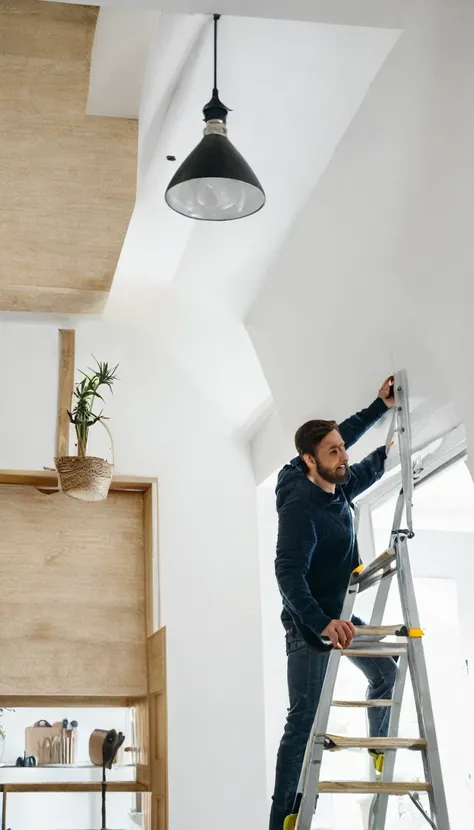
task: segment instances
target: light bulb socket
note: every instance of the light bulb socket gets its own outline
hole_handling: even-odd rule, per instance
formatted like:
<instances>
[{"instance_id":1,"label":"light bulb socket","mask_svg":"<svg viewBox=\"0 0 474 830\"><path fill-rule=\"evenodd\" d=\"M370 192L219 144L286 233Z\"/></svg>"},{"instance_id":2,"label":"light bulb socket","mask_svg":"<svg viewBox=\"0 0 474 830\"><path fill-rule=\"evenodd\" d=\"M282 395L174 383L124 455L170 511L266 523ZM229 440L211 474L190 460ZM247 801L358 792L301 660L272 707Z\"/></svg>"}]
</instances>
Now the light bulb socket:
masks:
<instances>
[{"instance_id":1,"label":"light bulb socket","mask_svg":"<svg viewBox=\"0 0 474 830\"><path fill-rule=\"evenodd\" d=\"M227 137L228 130L225 121L218 119L211 119L205 123L207 124L204 129L204 135L218 135L223 137Z\"/></svg>"},{"instance_id":2,"label":"light bulb socket","mask_svg":"<svg viewBox=\"0 0 474 830\"><path fill-rule=\"evenodd\" d=\"M215 88L211 100L204 106L203 110L204 120L206 123L212 120L221 121L225 123L229 110L220 100L217 90Z\"/></svg>"}]
</instances>

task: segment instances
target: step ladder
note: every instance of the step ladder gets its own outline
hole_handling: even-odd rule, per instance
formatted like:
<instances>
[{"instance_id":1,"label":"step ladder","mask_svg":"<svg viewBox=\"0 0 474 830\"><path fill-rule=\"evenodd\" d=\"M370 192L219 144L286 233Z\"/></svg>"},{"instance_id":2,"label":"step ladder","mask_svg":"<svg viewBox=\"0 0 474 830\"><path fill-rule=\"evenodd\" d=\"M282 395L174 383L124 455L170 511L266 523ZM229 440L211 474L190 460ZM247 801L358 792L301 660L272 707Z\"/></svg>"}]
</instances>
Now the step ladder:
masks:
<instances>
[{"instance_id":1,"label":"step ladder","mask_svg":"<svg viewBox=\"0 0 474 830\"><path fill-rule=\"evenodd\" d=\"M369 830L385 830L389 795L408 795L433 830L450 830L422 637L408 551L408 540L414 536L412 515L413 475L407 377L404 371L394 377L395 399L391 425L387 439L387 449L397 437L400 455L402 487L396 506L389 548L366 567L361 566L352 574L340 619L350 620L358 594L378 585L370 625L356 628L355 638L348 650L334 649L330 643L321 639L321 651L330 651L327 670L318 708L307 744L292 814L285 821L284 830L310 830L319 795L323 793L366 793L374 795L369 814ZM347 656L397 657L397 675L392 700L352 701L333 700L339 662ZM379 779L374 773L372 781L322 781L320 775L324 750L363 748L383 757L383 773ZM385 738L335 736L327 733L330 708L343 707L390 707L389 735ZM408 670L411 678L419 726L420 737L411 739L399 738L398 733L402 699ZM396 752L403 749L420 752L423 760L425 782L398 782L393 780ZM398 581L404 623L394 626L381 625L393 577ZM428 793L429 813L422 806L419 793Z\"/></svg>"}]
</instances>

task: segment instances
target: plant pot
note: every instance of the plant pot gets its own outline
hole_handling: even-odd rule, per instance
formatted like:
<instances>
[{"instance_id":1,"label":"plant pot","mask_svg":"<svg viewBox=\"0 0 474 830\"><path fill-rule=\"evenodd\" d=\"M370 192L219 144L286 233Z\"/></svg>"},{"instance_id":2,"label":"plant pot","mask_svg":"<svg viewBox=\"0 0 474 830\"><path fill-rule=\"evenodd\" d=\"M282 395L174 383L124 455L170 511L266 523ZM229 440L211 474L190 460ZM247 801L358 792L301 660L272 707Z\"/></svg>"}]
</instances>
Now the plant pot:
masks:
<instances>
[{"instance_id":1,"label":"plant pot","mask_svg":"<svg viewBox=\"0 0 474 830\"><path fill-rule=\"evenodd\" d=\"M63 456L55 459L55 464L59 478L60 488L68 497L88 502L106 500L112 479L114 466L103 459L96 457Z\"/></svg>"}]
</instances>

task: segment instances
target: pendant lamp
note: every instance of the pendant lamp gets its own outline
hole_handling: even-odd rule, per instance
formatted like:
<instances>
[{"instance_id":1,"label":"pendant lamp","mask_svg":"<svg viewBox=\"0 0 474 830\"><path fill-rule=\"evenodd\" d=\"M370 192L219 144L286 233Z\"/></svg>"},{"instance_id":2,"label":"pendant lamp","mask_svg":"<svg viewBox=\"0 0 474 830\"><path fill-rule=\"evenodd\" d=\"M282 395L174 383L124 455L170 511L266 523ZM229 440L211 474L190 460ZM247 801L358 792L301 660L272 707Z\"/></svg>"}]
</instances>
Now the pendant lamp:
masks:
<instances>
[{"instance_id":1,"label":"pendant lamp","mask_svg":"<svg viewBox=\"0 0 474 830\"><path fill-rule=\"evenodd\" d=\"M226 121L229 110L220 100L217 85L217 27L220 15L213 16L214 24L214 86L211 100L205 106L203 110L205 124L204 135L201 141L180 166L168 185L164 198L171 209L184 216L198 220L217 221L231 220L246 217L259 211L265 205L265 193L254 173L248 164L228 138Z\"/></svg>"}]
</instances>

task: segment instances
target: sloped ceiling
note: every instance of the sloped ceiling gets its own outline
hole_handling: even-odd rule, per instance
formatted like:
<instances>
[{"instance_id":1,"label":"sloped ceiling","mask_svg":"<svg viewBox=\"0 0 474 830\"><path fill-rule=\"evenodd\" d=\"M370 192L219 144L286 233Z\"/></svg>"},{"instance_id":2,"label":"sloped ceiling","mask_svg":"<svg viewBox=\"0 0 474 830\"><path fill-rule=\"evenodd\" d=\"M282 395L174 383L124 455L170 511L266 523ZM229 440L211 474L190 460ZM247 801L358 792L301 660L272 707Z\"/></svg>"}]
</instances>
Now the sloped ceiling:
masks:
<instances>
[{"instance_id":1,"label":"sloped ceiling","mask_svg":"<svg viewBox=\"0 0 474 830\"><path fill-rule=\"evenodd\" d=\"M322 417L342 418L374 397L383 376L403 367L408 371L413 400L424 404L422 416L415 423L415 436L428 425L434 434L464 421L468 442L474 434L474 398L472 394L472 342L474 185L472 158L474 131L471 82L474 70L471 36L474 26L474 6L464 0L424 0L414 5L409 24L385 63L325 171L278 262L268 272L264 288L251 309L246 323L272 392L276 410L254 445L262 476L271 473L280 462L269 450L290 439L298 424L320 412Z\"/></svg>"},{"instance_id":2,"label":"sloped ceiling","mask_svg":"<svg viewBox=\"0 0 474 830\"><path fill-rule=\"evenodd\" d=\"M90 60L98 10L88 6L41 2L37 0L0 0L0 106L2 114L0 141L0 310L75 313L98 313L102 311L109 291L135 200L137 149L137 121L86 116Z\"/></svg>"},{"instance_id":3,"label":"sloped ceiling","mask_svg":"<svg viewBox=\"0 0 474 830\"><path fill-rule=\"evenodd\" d=\"M218 11L221 15L307 21L339 25L366 26L400 29L404 28L406 12L412 5L412 0L271 0L220 0L217 9L214 0L113 0L106 0L98 5L113 6L117 10L138 10L145 9L177 14L200 14L211 15ZM84 0L87 5L95 5L97 0ZM75 0L63 0L72 4Z\"/></svg>"},{"instance_id":4,"label":"sloped ceiling","mask_svg":"<svg viewBox=\"0 0 474 830\"><path fill-rule=\"evenodd\" d=\"M271 267L281 255L299 217L379 69L400 34L393 30L238 17L222 18L219 30L219 86L223 101L233 109L228 120L230 138L253 167L268 192L266 209L250 219L228 223L197 223L174 214L164 203L164 190L175 169L202 136L202 107L210 97L212 82L212 20L202 15L162 15L152 47L141 100L137 200L107 306L107 314L154 323L157 331L168 330L166 318L175 320L178 304L181 312L180 337L168 340L192 378L198 376L207 394L237 428L261 414L269 399L269 388L242 321ZM175 164L166 160L170 153L178 159Z\"/></svg>"}]
</instances>

